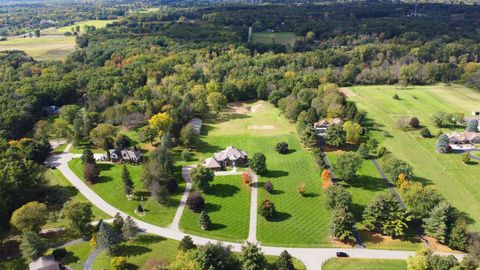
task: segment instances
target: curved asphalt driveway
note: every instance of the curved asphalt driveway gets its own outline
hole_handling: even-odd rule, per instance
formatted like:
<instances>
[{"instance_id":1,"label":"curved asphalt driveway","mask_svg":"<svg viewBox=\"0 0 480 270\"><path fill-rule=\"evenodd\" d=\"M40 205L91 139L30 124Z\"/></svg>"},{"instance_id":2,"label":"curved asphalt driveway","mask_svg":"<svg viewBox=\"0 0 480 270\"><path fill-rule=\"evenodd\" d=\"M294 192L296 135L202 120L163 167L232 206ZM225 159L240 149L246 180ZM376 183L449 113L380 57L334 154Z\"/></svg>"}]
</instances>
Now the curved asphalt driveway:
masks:
<instances>
[{"instance_id":1,"label":"curved asphalt driveway","mask_svg":"<svg viewBox=\"0 0 480 270\"><path fill-rule=\"evenodd\" d=\"M342 251L348 253L350 257L357 258L399 259L406 259L415 252L405 251L375 250L367 249L318 248L299 248L279 247L261 246L262 250L266 255L279 255L283 250L287 250L290 254L303 262L308 270L321 269L321 264L330 258L335 257L337 251ZM46 162L46 164L57 167L71 183L74 186L93 204L101 210L112 216L119 212L124 218L129 216L113 206L109 204L94 192L79 178L75 174L68 166L68 162L75 156L66 152L50 156ZM135 222L142 231L177 240L181 240L186 234L182 232L178 229L178 225L173 224L166 228L153 225L134 218ZM208 238L190 235L195 243L202 245L211 242L221 242L225 245L230 245L233 251L237 252L241 252L241 244L237 243L213 240ZM463 254L454 253L453 255L459 259L463 258ZM183 198L186 198L184 193L181 205L184 205ZM177 216L181 216L181 212L177 212ZM447 255L447 253L442 254Z\"/></svg>"}]
</instances>

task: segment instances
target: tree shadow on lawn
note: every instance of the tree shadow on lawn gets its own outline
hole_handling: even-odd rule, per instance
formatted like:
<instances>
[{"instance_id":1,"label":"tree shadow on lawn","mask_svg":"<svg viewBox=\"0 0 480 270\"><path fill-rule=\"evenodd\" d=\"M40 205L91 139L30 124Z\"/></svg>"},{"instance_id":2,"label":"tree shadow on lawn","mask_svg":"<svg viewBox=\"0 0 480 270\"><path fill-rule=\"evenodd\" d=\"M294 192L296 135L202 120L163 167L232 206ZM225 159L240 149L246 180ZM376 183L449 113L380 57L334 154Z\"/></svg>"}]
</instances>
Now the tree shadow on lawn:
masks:
<instances>
[{"instance_id":1,"label":"tree shadow on lawn","mask_svg":"<svg viewBox=\"0 0 480 270\"><path fill-rule=\"evenodd\" d=\"M226 225L217 223L212 223L210 226L209 231L214 231L223 229L227 227Z\"/></svg>"},{"instance_id":2,"label":"tree shadow on lawn","mask_svg":"<svg viewBox=\"0 0 480 270\"><path fill-rule=\"evenodd\" d=\"M292 217L292 215L288 213L285 212L281 212L277 211L273 218L266 219L271 222L281 222L287 220Z\"/></svg>"},{"instance_id":3,"label":"tree shadow on lawn","mask_svg":"<svg viewBox=\"0 0 480 270\"><path fill-rule=\"evenodd\" d=\"M416 177L415 175L414 180L420 182L424 185L429 185L433 183L432 181L426 178L421 177L417 176ZM396 184L394 183L393 183L394 185Z\"/></svg>"},{"instance_id":4,"label":"tree shadow on lawn","mask_svg":"<svg viewBox=\"0 0 480 270\"><path fill-rule=\"evenodd\" d=\"M211 195L224 198L225 197L229 197L233 196L241 190L236 186L228 184L214 184L205 192L207 195Z\"/></svg>"},{"instance_id":5,"label":"tree shadow on lawn","mask_svg":"<svg viewBox=\"0 0 480 270\"><path fill-rule=\"evenodd\" d=\"M144 254L152 251L152 249L147 247L138 245L130 244L126 243L128 244L120 244L118 248L118 256L126 256L124 257L136 256Z\"/></svg>"},{"instance_id":6,"label":"tree shadow on lawn","mask_svg":"<svg viewBox=\"0 0 480 270\"><path fill-rule=\"evenodd\" d=\"M150 244L158 243L166 240L166 238L160 236L147 234L141 234L143 235L138 235L135 241L136 242L147 245Z\"/></svg>"},{"instance_id":7,"label":"tree shadow on lawn","mask_svg":"<svg viewBox=\"0 0 480 270\"><path fill-rule=\"evenodd\" d=\"M199 140L199 141L197 144L197 149L199 152L206 153L215 153L220 151L223 150L225 150L216 145L209 144L209 143L203 140Z\"/></svg>"},{"instance_id":8,"label":"tree shadow on lawn","mask_svg":"<svg viewBox=\"0 0 480 270\"><path fill-rule=\"evenodd\" d=\"M382 131L382 128L385 126L382 124L377 123L371 118L366 117L363 123L364 127L365 127L370 131Z\"/></svg>"},{"instance_id":9,"label":"tree shadow on lawn","mask_svg":"<svg viewBox=\"0 0 480 270\"><path fill-rule=\"evenodd\" d=\"M266 174L264 176L268 178L275 178L284 177L289 175L289 172L285 171L275 170L268 170Z\"/></svg>"},{"instance_id":10,"label":"tree shadow on lawn","mask_svg":"<svg viewBox=\"0 0 480 270\"><path fill-rule=\"evenodd\" d=\"M74 253L70 251L67 251L67 253L66 257L62 260L62 264L65 265L69 265L74 264L78 262L79 262L80 258L74 255Z\"/></svg>"},{"instance_id":11,"label":"tree shadow on lawn","mask_svg":"<svg viewBox=\"0 0 480 270\"><path fill-rule=\"evenodd\" d=\"M273 189L272 191L268 192L268 194L274 195L278 195L286 193L282 190ZM265 186L265 182L256 182L258 183L254 183L253 187L262 188L266 187Z\"/></svg>"},{"instance_id":12,"label":"tree shadow on lawn","mask_svg":"<svg viewBox=\"0 0 480 270\"><path fill-rule=\"evenodd\" d=\"M356 177L353 181L344 181L340 183L346 188L350 187L357 188L361 188L366 190L375 191L382 191L387 189L388 187L384 179L377 177L368 176L364 175L361 175Z\"/></svg>"},{"instance_id":13,"label":"tree shadow on lawn","mask_svg":"<svg viewBox=\"0 0 480 270\"><path fill-rule=\"evenodd\" d=\"M306 192L308 193L304 193L303 196L303 197L308 198L315 198L320 196L320 194L315 192Z\"/></svg>"},{"instance_id":14,"label":"tree shadow on lawn","mask_svg":"<svg viewBox=\"0 0 480 270\"><path fill-rule=\"evenodd\" d=\"M208 213L210 213L218 211L221 209L221 205L217 204L210 203L206 203L204 207L205 211Z\"/></svg>"}]
</instances>

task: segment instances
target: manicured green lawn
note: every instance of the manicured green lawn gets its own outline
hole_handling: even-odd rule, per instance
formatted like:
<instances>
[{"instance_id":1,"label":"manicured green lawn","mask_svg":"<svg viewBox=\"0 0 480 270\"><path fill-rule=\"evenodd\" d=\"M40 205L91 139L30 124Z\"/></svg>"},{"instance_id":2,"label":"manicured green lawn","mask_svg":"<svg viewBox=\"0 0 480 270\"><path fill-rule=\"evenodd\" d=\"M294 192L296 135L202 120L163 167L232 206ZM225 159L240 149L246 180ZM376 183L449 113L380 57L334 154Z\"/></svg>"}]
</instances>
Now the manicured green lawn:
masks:
<instances>
[{"instance_id":1,"label":"manicured green lawn","mask_svg":"<svg viewBox=\"0 0 480 270\"><path fill-rule=\"evenodd\" d=\"M322 269L327 270L405 270L407 269L405 260L378 259L367 259L345 258L334 258L327 261L322 267Z\"/></svg>"},{"instance_id":2,"label":"manicured green lawn","mask_svg":"<svg viewBox=\"0 0 480 270\"><path fill-rule=\"evenodd\" d=\"M159 236L146 234L144 235L139 235L136 240L120 244L119 256L125 256L127 259L127 263L137 266L132 269L141 269L149 258L162 259L169 263L174 261L177 253L178 241L163 238ZM101 252L96 258L93 264L93 270L112 269L111 262L111 257L107 256L105 252Z\"/></svg>"},{"instance_id":3,"label":"manicured green lawn","mask_svg":"<svg viewBox=\"0 0 480 270\"><path fill-rule=\"evenodd\" d=\"M52 191L50 196L52 196L56 199L62 198L79 201L88 202L88 200L75 188L71 184L59 170L48 170L45 172L45 176L48 182L51 187ZM94 215L93 219L96 220L103 219L107 219L111 218L111 217L96 207L92 205L92 210ZM60 221L56 222L50 221L45 225L43 227L44 229L48 228L52 228L64 226L67 223L64 221ZM61 210L61 205L59 205L50 210L57 211Z\"/></svg>"},{"instance_id":4,"label":"manicured green lawn","mask_svg":"<svg viewBox=\"0 0 480 270\"><path fill-rule=\"evenodd\" d=\"M260 216L257 225L257 239L266 245L309 246L331 246L329 239L331 213L325 206L325 198L321 185L320 173L311 154L304 149L299 140L293 125L288 122L275 107L265 102L257 102L249 105L254 112L243 114L236 112L224 113L217 117L215 121L206 121L205 130L199 152L196 153L199 158L204 158L231 145L244 150L251 156L258 151L266 155L268 171L266 176L259 178L260 186L267 181L272 181L274 188L273 194L268 194L263 188L259 188L259 203L267 198L273 201L278 212L277 218L273 221L267 221ZM292 151L285 155L278 154L274 149L276 144L282 141L286 141ZM297 186L302 182L306 183L307 193L305 197L300 196L297 191Z\"/></svg>"},{"instance_id":5,"label":"manicured green lawn","mask_svg":"<svg viewBox=\"0 0 480 270\"><path fill-rule=\"evenodd\" d=\"M12 38L5 41L0 41L0 51L7 50L20 50L25 51L28 55L32 56L36 60L64 60L69 54L75 50L75 37L65 37L51 37L29 38Z\"/></svg>"},{"instance_id":6,"label":"manicured green lawn","mask_svg":"<svg viewBox=\"0 0 480 270\"><path fill-rule=\"evenodd\" d=\"M181 195L185 187L185 183L178 172L175 176L179 183L179 187L177 193L171 197L170 202L166 205L162 205L156 202L150 195L144 187L141 178L141 173L144 166L127 165L134 183L134 188L137 194L142 194L143 202L138 199L127 200L124 194L123 182L121 177L123 165L106 163L97 163L101 173L101 178L100 182L89 186L89 187L107 202L124 212L134 217L152 224L165 227L169 225L172 221L180 201ZM69 166L79 177L83 179L83 165L80 159L76 158L69 162ZM148 212L145 216L141 217L134 213L134 212L140 202Z\"/></svg>"},{"instance_id":7,"label":"manicured green lawn","mask_svg":"<svg viewBox=\"0 0 480 270\"><path fill-rule=\"evenodd\" d=\"M93 145L92 145L87 141L83 141L76 145L76 147L73 143L72 146L69 150L69 153L76 154L83 154L83 153L86 149L90 149L93 153L105 153L106 151L102 149L98 148L97 148Z\"/></svg>"},{"instance_id":8,"label":"manicured green lawn","mask_svg":"<svg viewBox=\"0 0 480 270\"><path fill-rule=\"evenodd\" d=\"M439 129L432 124L431 117L436 111L455 112L461 112L469 116L473 110L477 110L480 103L480 93L459 85L448 86L444 85L435 85L433 86L417 86L399 90L396 86L361 86L349 88L353 93L349 93L349 99L355 101L361 109L367 111L367 116L375 122L371 129L371 136L376 137L390 151L413 166L415 173L422 182L434 184L452 205L465 212L473 219L471 227L476 230L480 230L480 185L478 185L478 175L480 175L480 165L475 161L470 165L464 165L459 154L436 154L435 149L436 138L425 139L420 136L418 131L412 131L406 132L395 128L396 119L402 116L415 116L419 118L422 126L427 126L434 135ZM396 100L391 97L395 94L399 94L400 100ZM387 131L392 136L384 136L382 131ZM452 132L443 128L442 132Z\"/></svg>"},{"instance_id":9,"label":"manicured green lawn","mask_svg":"<svg viewBox=\"0 0 480 270\"><path fill-rule=\"evenodd\" d=\"M80 26L80 32L81 34L85 32L84 27L86 25L91 26L95 26L97 29L106 27L106 25L115 21L116 20L89 20L85 21L79 22L78 23L68 26L58 28L54 28L46 29L42 31L42 35L62 35L67 32L72 32L72 27L75 28L76 26Z\"/></svg>"},{"instance_id":10,"label":"manicured green lawn","mask_svg":"<svg viewBox=\"0 0 480 270\"><path fill-rule=\"evenodd\" d=\"M90 244L88 241L87 242L83 242L75 244L70 245L64 248L67 250L67 256L64 260L62 264L70 266L73 270L79 270L83 269L83 266L88 257L94 250L94 249Z\"/></svg>"},{"instance_id":11,"label":"manicured green lawn","mask_svg":"<svg viewBox=\"0 0 480 270\"><path fill-rule=\"evenodd\" d=\"M277 32L273 33L263 32L254 32L256 33L252 33L251 40L252 43L258 43L271 44L276 43L281 44L287 46L293 46L297 39L297 35L295 33L291 32Z\"/></svg>"},{"instance_id":12,"label":"manicured green lawn","mask_svg":"<svg viewBox=\"0 0 480 270\"><path fill-rule=\"evenodd\" d=\"M234 241L247 239L249 227L250 195L250 187L243 184L241 175L235 175L233 176L217 176L207 191L202 194L206 204L205 209L208 213L212 221L212 228L207 231L202 230L199 224L199 214L189 210L187 205L184 211L180 224L181 229L185 232L216 239Z\"/></svg>"}]
</instances>

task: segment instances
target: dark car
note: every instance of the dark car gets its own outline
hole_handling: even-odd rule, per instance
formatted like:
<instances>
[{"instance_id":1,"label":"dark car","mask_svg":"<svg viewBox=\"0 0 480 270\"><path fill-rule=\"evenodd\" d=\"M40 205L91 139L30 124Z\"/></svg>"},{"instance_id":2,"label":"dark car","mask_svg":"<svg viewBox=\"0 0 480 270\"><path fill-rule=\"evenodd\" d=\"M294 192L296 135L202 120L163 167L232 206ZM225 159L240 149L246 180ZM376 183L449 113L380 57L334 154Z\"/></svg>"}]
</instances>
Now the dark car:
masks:
<instances>
[{"instance_id":1,"label":"dark car","mask_svg":"<svg viewBox=\"0 0 480 270\"><path fill-rule=\"evenodd\" d=\"M336 256L339 257L349 257L349 255L347 253L343 252L336 252Z\"/></svg>"}]
</instances>

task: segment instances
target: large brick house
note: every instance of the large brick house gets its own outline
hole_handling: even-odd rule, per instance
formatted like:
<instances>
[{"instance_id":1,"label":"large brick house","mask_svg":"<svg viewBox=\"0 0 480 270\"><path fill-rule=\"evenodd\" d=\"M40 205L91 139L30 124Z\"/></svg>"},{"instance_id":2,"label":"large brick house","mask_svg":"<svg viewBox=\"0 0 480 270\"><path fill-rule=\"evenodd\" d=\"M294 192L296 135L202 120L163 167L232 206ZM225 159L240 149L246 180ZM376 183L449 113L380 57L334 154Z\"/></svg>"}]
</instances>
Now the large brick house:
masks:
<instances>
[{"instance_id":1,"label":"large brick house","mask_svg":"<svg viewBox=\"0 0 480 270\"><path fill-rule=\"evenodd\" d=\"M248 164L248 154L244 151L240 149L236 148L232 146L228 146L226 149L220 152L216 153L211 157L206 159L203 163L204 166L211 169L219 171L220 170L226 170L228 166L233 168L245 166Z\"/></svg>"}]
</instances>

